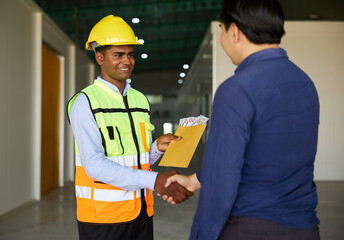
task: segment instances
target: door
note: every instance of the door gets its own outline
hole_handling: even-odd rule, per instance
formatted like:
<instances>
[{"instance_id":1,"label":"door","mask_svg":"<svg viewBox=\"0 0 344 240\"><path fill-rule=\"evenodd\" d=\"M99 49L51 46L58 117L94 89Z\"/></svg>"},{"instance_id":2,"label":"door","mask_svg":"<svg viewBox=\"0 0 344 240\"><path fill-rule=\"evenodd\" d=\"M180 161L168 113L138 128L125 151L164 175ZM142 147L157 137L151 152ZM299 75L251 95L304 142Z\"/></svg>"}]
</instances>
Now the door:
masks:
<instances>
[{"instance_id":1,"label":"door","mask_svg":"<svg viewBox=\"0 0 344 240\"><path fill-rule=\"evenodd\" d=\"M41 197L59 186L59 130L60 88L60 62L58 54L50 47L47 44L43 43L42 56L42 113L41 158Z\"/></svg>"}]
</instances>

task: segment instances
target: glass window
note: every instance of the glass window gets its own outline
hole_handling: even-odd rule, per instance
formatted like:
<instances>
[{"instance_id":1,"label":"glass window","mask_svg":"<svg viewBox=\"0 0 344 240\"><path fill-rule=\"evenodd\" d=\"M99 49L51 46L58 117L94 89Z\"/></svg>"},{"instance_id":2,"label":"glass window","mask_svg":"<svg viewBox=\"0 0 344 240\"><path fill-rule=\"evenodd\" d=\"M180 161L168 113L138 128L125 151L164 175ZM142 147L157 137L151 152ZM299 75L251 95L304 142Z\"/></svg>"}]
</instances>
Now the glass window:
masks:
<instances>
[{"instance_id":1,"label":"glass window","mask_svg":"<svg viewBox=\"0 0 344 240\"><path fill-rule=\"evenodd\" d=\"M164 134L169 133L173 133L173 124L171 123L164 123L163 126L163 132Z\"/></svg>"}]
</instances>

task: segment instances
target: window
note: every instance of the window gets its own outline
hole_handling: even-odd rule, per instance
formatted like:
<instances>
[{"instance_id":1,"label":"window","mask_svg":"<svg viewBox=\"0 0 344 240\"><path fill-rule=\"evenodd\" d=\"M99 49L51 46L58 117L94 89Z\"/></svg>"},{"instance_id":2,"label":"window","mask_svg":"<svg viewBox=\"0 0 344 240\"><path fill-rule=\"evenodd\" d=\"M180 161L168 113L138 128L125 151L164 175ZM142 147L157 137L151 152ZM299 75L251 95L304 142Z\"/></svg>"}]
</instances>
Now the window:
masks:
<instances>
[{"instance_id":1,"label":"window","mask_svg":"<svg viewBox=\"0 0 344 240\"><path fill-rule=\"evenodd\" d=\"M164 123L163 126L163 132L164 134L169 133L173 133L173 124L171 123Z\"/></svg>"}]
</instances>

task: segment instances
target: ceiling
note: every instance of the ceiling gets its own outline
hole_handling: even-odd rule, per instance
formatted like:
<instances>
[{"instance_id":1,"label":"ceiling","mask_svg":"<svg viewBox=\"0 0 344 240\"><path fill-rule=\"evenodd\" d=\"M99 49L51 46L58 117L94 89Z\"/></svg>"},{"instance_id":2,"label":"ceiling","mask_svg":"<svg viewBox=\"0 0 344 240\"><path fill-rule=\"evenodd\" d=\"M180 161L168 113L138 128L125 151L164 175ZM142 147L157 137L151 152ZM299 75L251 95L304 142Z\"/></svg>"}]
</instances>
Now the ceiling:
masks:
<instances>
[{"instance_id":1,"label":"ceiling","mask_svg":"<svg viewBox=\"0 0 344 240\"><path fill-rule=\"evenodd\" d=\"M152 71L172 69L182 69L183 63L191 64L192 60L195 55L205 33L209 26L211 20L215 20L221 6L221 1L215 0L184 0L180 1L166 0L61 0L57 1L35 0L38 4L61 28L64 32L83 49L89 33L93 26L102 18L110 14L121 16L133 29L136 35L140 39L144 39L145 43L144 46L136 46L135 50L136 62L135 71L139 72L146 71ZM131 22L134 17L139 18L140 22L136 24ZM141 57L142 52L148 54L148 59L142 59Z\"/></svg>"},{"instance_id":2,"label":"ceiling","mask_svg":"<svg viewBox=\"0 0 344 240\"><path fill-rule=\"evenodd\" d=\"M81 49L83 49L91 28L102 18L110 14L121 16L133 29L137 36L145 41L144 46L135 46L135 56L136 62L132 86L146 93L169 95L177 95L181 86L177 82L180 78L179 74L183 71L184 64L191 64L209 27L212 20L216 20L221 6L221 0L49 0L34 0ZM280 0L288 20L344 20L342 9L343 0ZM131 22L134 17L141 19L139 23L135 24ZM93 51L88 51L89 56L94 59ZM140 58L143 53L149 56L145 59Z\"/></svg>"}]
</instances>

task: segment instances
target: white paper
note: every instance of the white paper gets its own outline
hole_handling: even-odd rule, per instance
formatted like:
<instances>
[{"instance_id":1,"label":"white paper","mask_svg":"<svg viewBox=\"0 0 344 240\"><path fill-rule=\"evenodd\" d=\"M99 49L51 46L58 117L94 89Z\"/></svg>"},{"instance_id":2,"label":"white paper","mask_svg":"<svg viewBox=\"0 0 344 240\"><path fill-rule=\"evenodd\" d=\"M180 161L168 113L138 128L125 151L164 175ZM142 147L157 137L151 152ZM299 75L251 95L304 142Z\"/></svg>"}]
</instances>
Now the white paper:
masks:
<instances>
[{"instance_id":1,"label":"white paper","mask_svg":"<svg viewBox=\"0 0 344 240\"><path fill-rule=\"evenodd\" d=\"M184 118L180 119L179 126L190 126L201 125L205 125L209 119L209 118L206 117L202 115L201 115L197 117L192 117Z\"/></svg>"}]
</instances>

